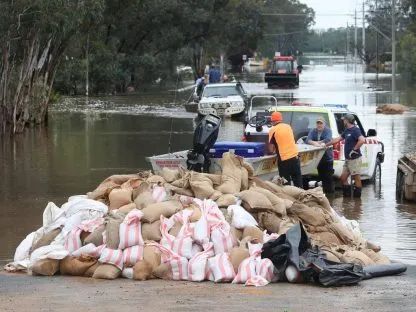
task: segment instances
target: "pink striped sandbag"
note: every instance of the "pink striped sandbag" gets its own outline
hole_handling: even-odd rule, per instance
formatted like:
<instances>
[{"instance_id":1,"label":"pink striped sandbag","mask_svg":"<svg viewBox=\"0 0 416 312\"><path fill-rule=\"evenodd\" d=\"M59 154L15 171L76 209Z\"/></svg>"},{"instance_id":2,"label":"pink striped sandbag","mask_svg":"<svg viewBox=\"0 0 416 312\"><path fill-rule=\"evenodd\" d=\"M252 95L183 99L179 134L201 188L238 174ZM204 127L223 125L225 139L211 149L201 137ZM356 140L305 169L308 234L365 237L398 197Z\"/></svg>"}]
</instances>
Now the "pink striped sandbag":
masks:
<instances>
[{"instance_id":1,"label":"pink striped sandbag","mask_svg":"<svg viewBox=\"0 0 416 312\"><path fill-rule=\"evenodd\" d=\"M123 262L125 267L134 266L138 261L143 260L143 258L144 246L140 245L136 245L136 246L129 247L123 250Z\"/></svg>"},{"instance_id":2,"label":"pink striped sandbag","mask_svg":"<svg viewBox=\"0 0 416 312\"><path fill-rule=\"evenodd\" d=\"M278 280L278 276L274 271L274 266L271 260L267 258L260 259L262 258L258 257L256 259L256 275L260 276L269 282L275 282Z\"/></svg>"},{"instance_id":3,"label":"pink striped sandbag","mask_svg":"<svg viewBox=\"0 0 416 312\"><path fill-rule=\"evenodd\" d=\"M80 235L82 231L80 228L76 227L70 231L67 236L65 241L64 248L70 253L71 253L81 248L82 244L81 240Z\"/></svg>"},{"instance_id":4,"label":"pink striped sandbag","mask_svg":"<svg viewBox=\"0 0 416 312\"><path fill-rule=\"evenodd\" d=\"M167 263L171 271L173 280L188 280L188 259L179 255L168 248L167 248L160 244L152 243L152 245L157 246L161 253L161 257L162 263Z\"/></svg>"},{"instance_id":5,"label":"pink striped sandbag","mask_svg":"<svg viewBox=\"0 0 416 312\"><path fill-rule=\"evenodd\" d=\"M200 219L196 222L194 224L193 230L192 234L194 241L202 245L208 243L210 240L210 228L207 217L207 213L206 210L205 205L202 205L201 207L200 205L201 215Z\"/></svg>"},{"instance_id":6,"label":"pink striped sandbag","mask_svg":"<svg viewBox=\"0 0 416 312\"><path fill-rule=\"evenodd\" d=\"M269 241L269 240L273 240L277 239L280 235L276 233L267 234L267 230L264 230L263 235L263 244Z\"/></svg>"},{"instance_id":7,"label":"pink striped sandbag","mask_svg":"<svg viewBox=\"0 0 416 312\"><path fill-rule=\"evenodd\" d=\"M126 216L122 223L120 224L119 231L120 240L119 245L119 249L125 249L125 248L137 245L145 245L142 237L141 228L141 223L140 221L144 214L138 209L132 209Z\"/></svg>"},{"instance_id":8,"label":"pink striped sandbag","mask_svg":"<svg viewBox=\"0 0 416 312\"><path fill-rule=\"evenodd\" d=\"M80 225L78 225L78 228L85 232L92 232L97 228L104 223L104 218L100 218L102 217L90 220L86 220L82 221Z\"/></svg>"},{"instance_id":9,"label":"pink striped sandbag","mask_svg":"<svg viewBox=\"0 0 416 312\"><path fill-rule=\"evenodd\" d=\"M167 219L161 215L161 233L162 237L160 243L164 247L169 249L180 256L188 259L192 258L192 246L193 242L189 231L185 230L181 230L182 234L175 237L168 232L173 225L173 219ZM187 227L187 224L184 224L183 227Z\"/></svg>"},{"instance_id":10,"label":"pink striped sandbag","mask_svg":"<svg viewBox=\"0 0 416 312\"><path fill-rule=\"evenodd\" d=\"M152 198L156 201L154 202L159 202L166 201L167 199L167 193L165 188L161 186L154 186L153 190L152 191Z\"/></svg>"},{"instance_id":11,"label":"pink striped sandbag","mask_svg":"<svg viewBox=\"0 0 416 312\"><path fill-rule=\"evenodd\" d=\"M225 218L223 214L216 203L214 201L210 200L202 200L194 198L194 203L197 204L201 211L205 211L207 221L210 227L214 224L217 224L218 222L225 221Z\"/></svg>"},{"instance_id":12,"label":"pink striped sandbag","mask_svg":"<svg viewBox=\"0 0 416 312\"><path fill-rule=\"evenodd\" d=\"M99 258L101 255L102 251L105 247L105 245L95 246L94 244L90 243L86 245L81 247L72 253L72 256L78 257L84 255L90 256L95 258Z\"/></svg>"},{"instance_id":13,"label":"pink striped sandbag","mask_svg":"<svg viewBox=\"0 0 416 312\"><path fill-rule=\"evenodd\" d=\"M182 226L177 236L175 237L192 236L194 229L194 224L191 224L189 221L190 216L193 214L193 211L188 209L184 209L174 214L170 219L174 221L174 222L178 222L182 224Z\"/></svg>"},{"instance_id":14,"label":"pink striped sandbag","mask_svg":"<svg viewBox=\"0 0 416 312\"><path fill-rule=\"evenodd\" d=\"M214 250L216 255L228 252L235 246L236 246L236 242L233 238L232 234L231 233L230 225L225 221L221 221L216 224L214 224L211 228L211 241L213 242L214 246Z\"/></svg>"},{"instance_id":15,"label":"pink striped sandbag","mask_svg":"<svg viewBox=\"0 0 416 312\"><path fill-rule=\"evenodd\" d=\"M207 262L208 258L214 257L214 251L212 242L204 245L204 251L198 253L193 257L189 260L188 267L188 280L197 282L202 281L206 279L207 271Z\"/></svg>"},{"instance_id":16,"label":"pink striped sandbag","mask_svg":"<svg viewBox=\"0 0 416 312\"><path fill-rule=\"evenodd\" d=\"M245 286L254 286L258 287L261 286L265 286L270 283L266 279L259 275L257 275L251 278L246 281Z\"/></svg>"},{"instance_id":17,"label":"pink striped sandbag","mask_svg":"<svg viewBox=\"0 0 416 312\"><path fill-rule=\"evenodd\" d=\"M261 252L263 244L259 243L254 243L248 242L248 247L250 256L258 256Z\"/></svg>"},{"instance_id":18,"label":"pink striped sandbag","mask_svg":"<svg viewBox=\"0 0 416 312\"><path fill-rule=\"evenodd\" d=\"M112 264L119 268L121 271L123 268L123 253L121 250L117 249L104 248L99 259L99 262L102 263Z\"/></svg>"},{"instance_id":19,"label":"pink striped sandbag","mask_svg":"<svg viewBox=\"0 0 416 312\"><path fill-rule=\"evenodd\" d=\"M256 260L254 257L250 257L245 259L240 263L238 270L238 272L232 283L244 283L248 280L255 276L256 276Z\"/></svg>"},{"instance_id":20,"label":"pink striped sandbag","mask_svg":"<svg viewBox=\"0 0 416 312\"><path fill-rule=\"evenodd\" d=\"M235 275L235 273L232 265L229 259L229 254L227 253L221 253L223 254L219 254L214 257L208 259L208 263L209 269L213 275L214 279L214 282L230 282L234 279Z\"/></svg>"}]
</instances>

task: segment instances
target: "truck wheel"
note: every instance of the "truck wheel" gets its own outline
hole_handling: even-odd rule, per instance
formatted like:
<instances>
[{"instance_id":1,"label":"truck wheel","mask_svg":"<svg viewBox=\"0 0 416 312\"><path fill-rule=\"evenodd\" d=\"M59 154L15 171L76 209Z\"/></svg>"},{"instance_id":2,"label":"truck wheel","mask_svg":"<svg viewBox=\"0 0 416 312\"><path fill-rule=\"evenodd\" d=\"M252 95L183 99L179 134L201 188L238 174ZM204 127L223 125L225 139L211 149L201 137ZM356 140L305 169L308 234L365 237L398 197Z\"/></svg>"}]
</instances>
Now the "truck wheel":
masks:
<instances>
[{"instance_id":1,"label":"truck wheel","mask_svg":"<svg viewBox=\"0 0 416 312\"><path fill-rule=\"evenodd\" d=\"M370 179L370 183L381 183L381 164L379 160L377 158L376 163L372 177Z\"/></svg>"}]
</instances>

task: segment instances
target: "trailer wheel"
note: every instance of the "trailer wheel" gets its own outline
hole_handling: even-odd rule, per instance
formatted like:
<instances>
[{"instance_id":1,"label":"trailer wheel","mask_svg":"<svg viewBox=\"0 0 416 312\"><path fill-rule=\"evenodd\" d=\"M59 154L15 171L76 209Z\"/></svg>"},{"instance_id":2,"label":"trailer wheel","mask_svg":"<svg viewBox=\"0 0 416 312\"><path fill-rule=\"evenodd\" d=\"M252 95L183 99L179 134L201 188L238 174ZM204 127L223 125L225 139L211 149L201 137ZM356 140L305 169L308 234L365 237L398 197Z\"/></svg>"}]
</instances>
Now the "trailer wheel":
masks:
<instances>
[{"instance_id":1,"label":"trailer wheel","mask_svg":"<svg viewBox=\"0 0 416 312\"><path fill-rule=\"evenodd\" d=\"M375 183L373 184L380 183L381 185L381 164L379 160L377 158L373 174L371 178L370 179L370 183Z\"/></svg>"}]
</instances>

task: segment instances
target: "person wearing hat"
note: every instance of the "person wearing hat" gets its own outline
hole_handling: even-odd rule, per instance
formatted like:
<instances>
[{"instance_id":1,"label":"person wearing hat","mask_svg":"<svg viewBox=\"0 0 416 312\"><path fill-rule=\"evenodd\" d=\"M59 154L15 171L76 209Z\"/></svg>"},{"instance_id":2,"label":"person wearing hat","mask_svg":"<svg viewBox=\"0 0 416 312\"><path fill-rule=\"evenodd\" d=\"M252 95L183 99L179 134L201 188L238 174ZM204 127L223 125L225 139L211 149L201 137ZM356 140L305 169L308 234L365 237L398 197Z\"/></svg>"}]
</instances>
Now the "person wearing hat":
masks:
<instances>
[{"instance_id":1,"label":"person wearing hat","mask_svg":"<svg viewBox=\"0 0 416 312\"><path fill-rule=\"evenodd\" d=\"M273 125L269 131L269 153L277 153L279 175L287 180L287 184L290 184L293 180L293 184L298 187L303 187L302 178L297 146L295 142L293 131L290 125L283 123L283 118L281 112L273 112L271 115L271 121Z\"/></svg>"},{"instance_id":2,"label":"person wearing hat","mask_svg":"<svg viewBox=\"0 0 416 312\"><path fill-rule=\"evenodd\" d=\"M341 175L340 180L343 186L343 196L351 196L351 189L348 183L348 178L350 175L353 177L355 184L353 192L353 196L357 198L361 197L362 184L360 174L362 161L361 146L365 143L365 139L360 129L355 124L355 117L351 114L345 114L342 119L344 123L345 129L341 136L332 140L332 141L326 144L326 146L330 146L339 142L345 140L344 152L345 160L343 171Z\"/></svg>"},{"instance_id":3,"label":"person wearing hat","mask_svg":"<svg viewBox=\"0 0 416 312\"><path fill-rule=\"evenodd\" d=\"M332 148L328 148L319 163L317 169L319 178L322 183L323 191L326 193L333 193L334 191L333 172L334 174L333 163L333 153ZM327 143L332 142L332 132L330 128L326 126L326 120L321 116L316 119L316 127L310 130L306 141L308 144L319 147L325 147Z\"/></svg>"}]
</instances>

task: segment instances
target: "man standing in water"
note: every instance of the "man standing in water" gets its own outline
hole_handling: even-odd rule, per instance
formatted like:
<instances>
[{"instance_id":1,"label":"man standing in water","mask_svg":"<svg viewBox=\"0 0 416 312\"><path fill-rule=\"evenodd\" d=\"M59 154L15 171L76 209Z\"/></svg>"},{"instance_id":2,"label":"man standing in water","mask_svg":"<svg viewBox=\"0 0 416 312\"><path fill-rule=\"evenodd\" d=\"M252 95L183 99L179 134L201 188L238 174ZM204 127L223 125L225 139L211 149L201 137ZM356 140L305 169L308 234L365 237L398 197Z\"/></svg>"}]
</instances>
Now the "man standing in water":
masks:
<instances>
[{"instance_id":1,"label":"man standing in water","mask_svg":"<svg viewBox=\"0 0 416 312\"><path fill-rule=\"evenodd\" d=\"M271 116L271 121L273 126L269 131L269 153L276 153L278 158L278 165L279 175L287 180L289 185L292 180L294 185L301 188L303 184L300 165L300 161L298 155L298 149L294 139L293 131L290 125L283 123L283 118L280 112L273 112Z\"/></svg>"},{"instance_id":2,"label":"man standing in water","mask_svg":"<svg viewBox=\"0 0 416 312\"><path fill-rule=\"evenodd\" d=\"M351 196L351 191L350 186L348 183L348 178L350 175L353 177L355 184L353 192L353 196L357 198L361 197L362 184L360 174L362 161L361 146L365 143L365 139L360 130L355 124L355 117L351 114L345 114L342 118L344 123L345 129L341 136L332 140L332 141L326 144L326 146L330 146L339 142L344 139L345 143L344 149L345 161L344 167L340 179L343 186L343 196Z\"/></svg>"},{"instance_id":3,"label":"man standing in water","mask_svg":"<svg viewBox=\"0 0 416 312\"><path fill-rule=\"evenodd\" d=\"M326 194L334 192L333 173L334 173L333 164L333 153L332 148L328 148L319 163L317 168L320 181L322 181L323 190ZM322 117L318 117L316 121L316 128L311 129L308 134L307 143L319 147L325 147L327 143L331 142L332 138L332 133L331 129L326 126L326 120Z\"/></svg>"}]
</instances>

